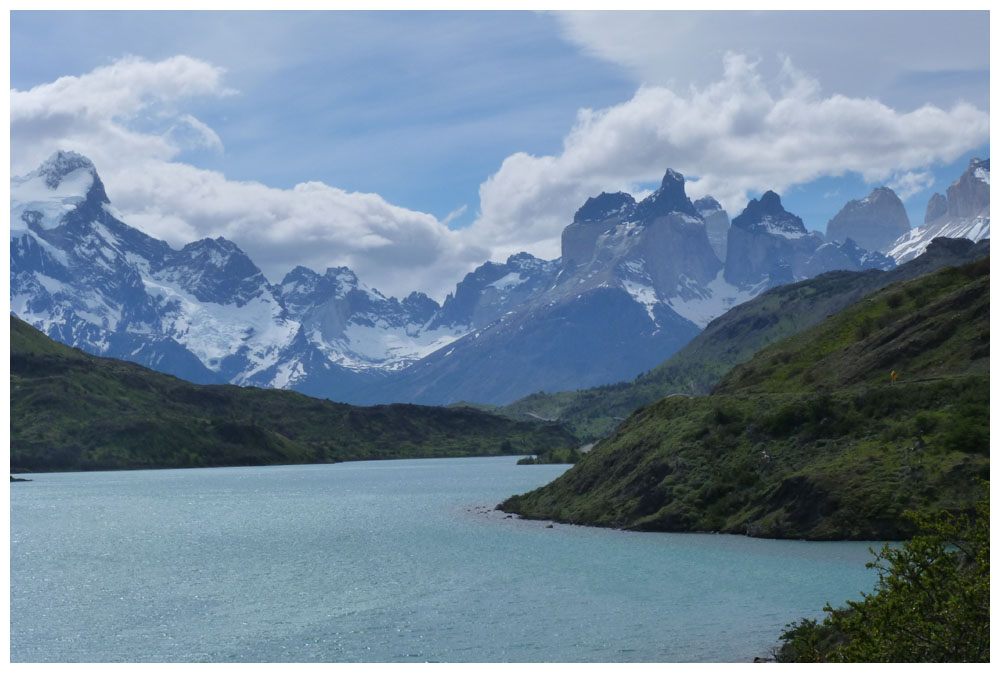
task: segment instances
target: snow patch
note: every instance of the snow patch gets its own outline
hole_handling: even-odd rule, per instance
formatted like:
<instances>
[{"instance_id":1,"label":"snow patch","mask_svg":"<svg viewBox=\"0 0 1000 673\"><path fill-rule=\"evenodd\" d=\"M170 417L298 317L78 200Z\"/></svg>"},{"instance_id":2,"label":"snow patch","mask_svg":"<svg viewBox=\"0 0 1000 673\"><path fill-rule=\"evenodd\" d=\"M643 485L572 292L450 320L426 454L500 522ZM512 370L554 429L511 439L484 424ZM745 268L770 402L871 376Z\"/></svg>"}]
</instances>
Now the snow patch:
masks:
<instances>
[{"instance_id":1,"label":"snow patch","mask_svg":"<svg viewBox=\"0 0 1000 673\"><path fill-rule=\"evenodd\" d=\"M489 284L488 287L493 287L501 291L508 291L512 288L524 283L527 279L522 277L518 272L511 272L494 282Z\"/></svg>"},{"instance_id":2,"label":"snow patch","mask_svg":"<svg viewBox=\"0 0 1000 673\"><path fill-rule=\"evenodd\" d=\"M21 217L26 212L33 211L41 214L37 224L46 230L60 226L65 214L71 211L84 201L94 181L93 172L88 168L79 168L64 176L57 187L53 189L46 184L45 177L36 172L24 178L11 179L11 229L27 229Z\"/></svg>"},{"instance_id":3,"label":"snow patch","mask_svg":"<svg viewBox=\"0 0 1000 673\"><path fill-rule=\"evenodd\" d=\"M287 388L292 384L307 375L300 361L290 361L280 364L277 368L276 373L269 383L271 387L284 389Z\"/></svg>"},{"instance_id":4,"label":"snow patch","mask_svg":"<svg viewBox=\"0 0 1000 673\"><path fill-rule=\"evenodd\" d=\"M794 227L789 228L789 226L777 221L771 216L767 214L758 224L757 228L769 234L783 237L789 239L797 239L806 236L807 232L801 231Z\"/></svg>"},{"instance_id":5,"label":"snow patch","mask_svg":"<svg viewBox=\"0 0 1000 673\"><path fill-rule=\"evenodd\" d=\"M388 326L383 320L370 326L352 322L344 329L344 337L331 343L317 343L316 335L311 336L311 340L336 364L352 370L363 370L375 367L392 371L404 368L413 362L449 345L467 333L466 327L444 328L422 331L418 325Z\"/></svg>"},{"instance_id":6,"label":"snow patch","mask_svg":"<svg viewBox=\"0 0 1000 673\"><path fill-rule=\"evenodd\" d=\"M644 306L652 322L658 325L654 312L654 308L660 303L653 287L645 285L629 280L622 280L622 284L625 289L636 302Z\"/></svg>"},{"instance_id":7,"label":"snow patch","mask_svg":"<svg viewBox=\"0 0 1000 673\"><path fill-rule=\"evenodd\" d=\"M697 290L694 298L686 299L674 297L667 300L666 304L677 313L703 329L713 320L737 305L746 302L759 294L759 288L752 288L748 290L741 290L724 280L724 270L720 270L715 278L701 289L692 281L686 284L686 288L690 290Z\"/></svg>"},{"instance_id":8,"label":"snow patch","mask_svg":"<svg viewBox=\"0 0 1000 673\"><path fill-rule=\"evenodd\" d=\"M218 372L220 361L229 355L240 353L249 361L236 382L246 381L254 374L276 364L281 348L291 341L300 323L282 318L280 305L269 296L257 296L242 306L199 301L170 278L142 278L147 292L171 306L162 319L163 332L183 345L211 369Z\"/></svg>"},{"instance_id":9,"label":"snow patch","mask_svg":"<svg viewBox=\"0 0 1000 673\"><path fill-rule=\"evenodd\" d=\"M990 238L990 217L979 216L972 218L960 218L939 223L930 223L914 229L898 238L887 254L895 260L898 265L911 260L922 254L933 239L938 237L959 238L966 238L976 242Z\"/></svg>"}]
</instances>

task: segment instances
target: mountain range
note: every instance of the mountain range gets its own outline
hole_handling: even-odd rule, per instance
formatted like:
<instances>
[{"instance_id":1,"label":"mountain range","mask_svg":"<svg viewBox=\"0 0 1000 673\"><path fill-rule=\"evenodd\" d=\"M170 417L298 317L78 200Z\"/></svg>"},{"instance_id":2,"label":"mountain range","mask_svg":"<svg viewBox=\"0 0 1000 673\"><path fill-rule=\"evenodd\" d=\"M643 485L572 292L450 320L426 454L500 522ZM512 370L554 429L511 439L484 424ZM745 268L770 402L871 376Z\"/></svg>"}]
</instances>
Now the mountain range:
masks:
<instances>
[{"instance_id":1,"label":"mountain range","mask_svg":"<svg viewBox=\"0 0 1000 673\"><path fill-rule=\"evenodd\" d=\"M222 238L197 240L178 250L126 224L111 202L92 162L76 153L58 152L31 174L11 180L11 312L55 339L94 354L132 361L195 382L292 389L315 396L355 403L411 402L445 404L462 400L503 405L538 390L570 390L628 380L658 365L687 343L719 315L770 288L835 270L890 269L930 243L927 232L964 229L969 238L988 237L988 161L975 163L928 212L928 224L897 239L888 254L861 248L849 234L840 242L806 230L800 218L786 211L774 191L755 199L731 222L714 198L688 199L682 174L667 169L659 189L640 201L625 193L602 194L586 201L563 232L561 258L545 261L522 252L501 263L487 262L466 276L441 305L418 291L399 301L367 286L347 267L331 268L321 273L299 266L274 285L236 244ZM885 229L881 239L888 239L900 225L876 217L868 229ZM879 209L861 204L850 212L854 222Z\"/></svg>"}]
</instances>

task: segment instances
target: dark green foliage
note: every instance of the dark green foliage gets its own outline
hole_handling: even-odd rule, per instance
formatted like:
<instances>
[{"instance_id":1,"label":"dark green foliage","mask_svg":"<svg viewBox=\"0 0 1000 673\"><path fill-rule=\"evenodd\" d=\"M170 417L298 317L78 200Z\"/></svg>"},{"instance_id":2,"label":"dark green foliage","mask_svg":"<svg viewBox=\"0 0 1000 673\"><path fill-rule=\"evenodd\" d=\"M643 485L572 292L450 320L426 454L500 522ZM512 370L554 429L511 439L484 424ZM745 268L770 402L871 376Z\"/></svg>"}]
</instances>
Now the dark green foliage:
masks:
<instances>
[{"instance_id":1,"label":"dark green foliage","mask_svg":"<svg viewBox=\"0 0 1000 673\"><path fill-rule=\"evenodd\" d=\"M831 624L829 619L819 622L804 617L802 620L788 624L780 637L781 644L774 652L774 660L780 663L820 663L828 661L832 651L844 645L847 640L846 635Z\"/></svg>"},{"instance_id":2,"label":"dark green foliage","mask_svg":"<svg viewBox=\"0 0 1000 673\"><path fill-rule=\"evenodd\" d=\"M876 590L841 609L825 608L828 614L822 623L806 619L789 625L781 636L782 644L774 655L779 662L989 662L989 501L985 499L977 503L973 515L940 512L933 516L913 516L919 535L897 547L886 544L868 566L877 569L879 578Z\"/></svg>"},{"instance_id":3,"label":"dark green foliage","mask_svg":"<svg viewBox=\"0 0 1000 673\"><path fill-rule=\"evenodd\" d=\"M517 422L473 409L449 409L408 405L357 407L311 398L295 392L226 386L199 386L125 362L93 357L50 340L29 325L11 317L11 470L17 472L60 471L327 462L366 459L492 455L542 452L550 448L575 445L578 441L560 425Z\"/></svg>"},{"instance_id":4,"label":"dark green foliage","mask_svg":"<svg viewBox=\"0 0 1000 673\"><path fill-rule=\"evenodd\" d=\"M746 364L735 368L708 397L671 396L638 410L609 437L552 484L508 500L500 507L524 516L640 530L729 532L766 537L825 539L907 539L914 531L904 512L967 511L983 492L975 480L988 476L989 402L988 357L973 346L988 322L988 265L979 263L970 268L948 269L875 293L807 331L766 348ZM878 326L858 352L853 333L865 316ZM888 296L906 297L894 313L887 304ZM888 374L896 366L904 373L899 383L891 384ZM949 321L957 324L952 329L938 329ZM810 381L807 372L823 372Z\"/></svg>"},{"instance_id":5,"label":"dark green foliage","mask_svg":"<svg viewBox=\"0 0 1000 673\"><path fill-rule=\"evenodd\" d=\"M970 377L915 385L791 395L716 395L700 398L667 398L635 414L611 437L583 456L575 467L550 485L502 503L505 510L532 517L644 530L717 531L767 537L823 539L902 539L912 534L911 524L901 516L906 509L925 511L966 507L976 495L969 482L988 473L988 455L962 452L948 445L946 432L964 410L960 400L988 395L987 377ZM919 432L914 412L922 409L940 419L935 430ZM988 413L974 418L963 416L967 433L988 433Z\"/></svg>"},{"instance_id":6,"label":"dark green foliage","mask_svg":"<svg viewBox=\"0 0 1000 673\"><path fill-rule=\"evenodd\" d=\"M837 389L860 384L877 385L890 382L890 371L898 371L900 385L941 377L988 373L989 351L979 347L984 330L988 330L989 300L989 268L979 262L960 268L947 268L901 285L896 284L872 294L839 313L835 317L761 350L751 361L736 367L717 385L714 392L796 392L820 389ZM902 302L893 310L889 300L894 298Z\"/></svg>"}]
</instances>

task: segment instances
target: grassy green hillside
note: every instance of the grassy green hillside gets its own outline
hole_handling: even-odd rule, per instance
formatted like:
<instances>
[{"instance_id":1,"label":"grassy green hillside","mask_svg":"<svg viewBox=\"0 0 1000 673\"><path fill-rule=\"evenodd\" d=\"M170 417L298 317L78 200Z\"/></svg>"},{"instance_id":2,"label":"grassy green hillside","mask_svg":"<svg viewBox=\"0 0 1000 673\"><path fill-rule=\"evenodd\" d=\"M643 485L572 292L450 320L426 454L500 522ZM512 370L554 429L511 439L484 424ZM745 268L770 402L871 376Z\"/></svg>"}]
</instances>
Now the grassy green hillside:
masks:
<instances>
[{"instance_id":1,"label":"grassy green hillside","mask_svg":"<svg viewBox=\"0 0 1000 673\"><path fill-rule=\"evenodd\" d=\"M989 240L975 244L963 239L937 239L926 254L892 271L832 272L801 282L773 289L731 310L708 325L705 330L663 364L631 381L585 390L554 393L537 393L510 404L497 412L519 420L539 417L561 421L586 441L608 436L620 422L635 410L671 394L706 395L736 365L747 362L762 348L806 329L851 305L867 294L895 282L910 280L947 265L958 266L988 254Z\"/></svg>"},{"instance_id":2,"label":"grassy green hillside","mask_svg":"<svg viewBox=\"0 0 1000 673\"><path fill-rule=\"evenodd\" d=\"M448 409L407 405L356 407L315 399L294 392L225 386L199 386L122 361L94 357L55 342L23 322L11 316L11 470L17 472L89 470L327 462L350 460L538 453L555 446L574 446L577 440L559 425L512 421L472 409Z\"/></svg>"},{"instance_id":3,"label":"grassy green hillside","mask_svg":"<svg viewBox=\"0 0 1000 673\"><path fill-rule=\"evenodd\" d=\"M989 478L989 262L987 258L960 268L948 268L911 281L890 285L800 334L774 344L724 378L710 397L668 397L638 411L558 480L536 491L507 500L500 508L524 516L643 530L730 532L757 536L820 539L901 539L912 533L903 511L964 510L984 495L979 480ZM892 368L901 373L897 385L888 380Z\"/></svg>"},{"instance_id":4,"label":"grassy green hillside","mask_svg":"<svg viewBox=\"0 0 1000 673\"><path fill-rule=\"evenodd\" d=\"M900 383L946 377L989 373L989 259L985 258L960 268L948 268L915 281L890 287L873 294L838 314L835 320L829 320L762 350L748 363L736 367L715 389L716 393L753 392L799 392L817 390L837 390L860 384L875 385L890 382L890 371L896 371Z\"/></svg>"}]
</instances>

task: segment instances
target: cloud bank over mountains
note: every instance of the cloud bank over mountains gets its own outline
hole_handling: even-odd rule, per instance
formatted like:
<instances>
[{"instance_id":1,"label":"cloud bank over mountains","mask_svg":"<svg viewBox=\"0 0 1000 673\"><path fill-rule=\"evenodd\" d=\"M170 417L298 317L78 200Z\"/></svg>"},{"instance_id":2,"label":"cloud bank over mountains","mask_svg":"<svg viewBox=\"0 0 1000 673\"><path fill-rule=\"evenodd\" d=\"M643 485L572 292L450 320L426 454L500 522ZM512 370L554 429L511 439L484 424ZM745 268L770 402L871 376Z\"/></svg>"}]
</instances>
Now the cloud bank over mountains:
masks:
<instances>
[{"instance_id":1,"label":"cloud bank over mountains","mask_svg":"<svg viewBox=\"0 0 1000 673\"><path fill-rule=\"evenodd\" d=\"M855 98L877 98L893 108L911 110L928 103L947 108L959 99L985 108L989 103L989 15L980 11L941 12L907 11L635 11L621 12L587 11L559 12L552 14L564 39L594 57L619 66L638 82L677 89L689 83L702 87L718 79L718 60L727 52L743 53L753 60L778 55L761 63L764 77L776 76L786 57L823 84L824 90Z\"/></svg>"},{"instance_id":2,"label":"cloud bank over mountains","mask_svg":"<svg viewBox=\"0 0 1000 673\"><path fill-rule=\"evenodd\" d=\"M739 213L751 194L803 184L821 177L858 173L867 181L891 184L904 198L928 185L930 165L951 161L989 140L989 112L962 101L947 108L927 104L905 112L872 98L821 93L820 84L785 58L775 76L763 75L761 62L740 53L721 55L721 77L700 86L642 85L630 100L600 110L581 109L558 154L537 156L522 151L511 155L480 185L478 212L471 226L454 230L434 216L391 203L376 194L349 192L320 182L306 181L287 189L228 179L221 173L196 167L186 157L199 151L225 152L225 139L191 112L217 98L241 95L227 86L224 69L202 60L179 55L155 62L129 56L77 77L64 77L25 91L11 90L11 173L26 174L57 149L74 150L93 159L123 220L177 246L205 237L225 236L243 248L274 282L297 264L323 271L327 266L350 266L366 283L392 295L419 288L440 300L466 272L487 259L500 259L522 250L547 259L558 255L560 233L587 198L603 191L642 192L641 185L659 180L668 165L686 175L691 196L713 195L732 213Z\"/></svg>"}]
</instances>

